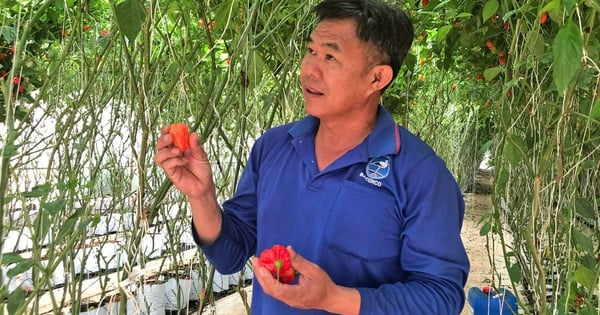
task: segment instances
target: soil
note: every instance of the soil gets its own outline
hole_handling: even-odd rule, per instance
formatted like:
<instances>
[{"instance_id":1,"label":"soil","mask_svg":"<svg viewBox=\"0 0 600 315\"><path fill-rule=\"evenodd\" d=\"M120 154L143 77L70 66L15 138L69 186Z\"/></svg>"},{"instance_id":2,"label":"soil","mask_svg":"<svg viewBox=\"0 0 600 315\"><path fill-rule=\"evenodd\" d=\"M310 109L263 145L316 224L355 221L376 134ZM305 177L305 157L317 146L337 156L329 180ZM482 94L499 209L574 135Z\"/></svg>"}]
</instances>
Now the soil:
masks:
<instances>
[{"instance_id":1,"label":"soil","mask_svg":"<svg viewBox=\"0 0 600 315\"><path fill-rule=\"evenodd\" d=\"M477 183L474 192L464 194L466 208L462 231L462 237L470 261L471 267L465 288L465 294L468 294L468 290L473 287L480 287L490 285L493 277L493 272L492 263L494 263L495 270L499 274L500 278L508 279L499 249L492 253L492 260L486 247L488 241L485 236L480 235L481 226L480 221L483 215L487 214L492 212L491 189L492 180L490 172L482 171L476 178ZM472 314L467 301L461 315ZM498 247L490 246L492 250ZM489 244L494 244L491 240Z\"/></svg>"}]
</instances>

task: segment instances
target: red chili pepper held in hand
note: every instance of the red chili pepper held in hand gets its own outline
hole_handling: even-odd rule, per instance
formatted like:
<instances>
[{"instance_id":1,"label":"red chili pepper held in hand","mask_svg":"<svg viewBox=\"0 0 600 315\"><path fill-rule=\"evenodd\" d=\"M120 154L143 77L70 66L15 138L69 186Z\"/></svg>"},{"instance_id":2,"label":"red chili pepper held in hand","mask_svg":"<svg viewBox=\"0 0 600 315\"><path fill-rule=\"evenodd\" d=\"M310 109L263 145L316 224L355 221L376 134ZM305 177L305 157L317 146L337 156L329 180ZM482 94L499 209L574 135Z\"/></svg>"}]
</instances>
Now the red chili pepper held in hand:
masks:
<instances>
[{"instance_id":1,"label":"red chili pepper held in hand","mask_svg":"<svg viewBox=\"0 0 600 315\"><path fill-rule=\"evenodd\" d=\"M296 278L296 273L291 264L289 251L284 246L280 245L275 245L269 249L265 249L260 255L259 260L260 264L266 268L279 282L286 284L290 283Z\"/></svg>"},{"instance_id":2,"label":"red chili pepper held in hand","mask_svg":"<svg viewBox=\"0 0 600 315\"><path fill-rule=\"evenodd\" d=\"M174 123L169 127L169 132L173 137L173 143L177 148L183 152L189 148L189 130L188 126L182 123Z\"/></svg>"}]
</instances>

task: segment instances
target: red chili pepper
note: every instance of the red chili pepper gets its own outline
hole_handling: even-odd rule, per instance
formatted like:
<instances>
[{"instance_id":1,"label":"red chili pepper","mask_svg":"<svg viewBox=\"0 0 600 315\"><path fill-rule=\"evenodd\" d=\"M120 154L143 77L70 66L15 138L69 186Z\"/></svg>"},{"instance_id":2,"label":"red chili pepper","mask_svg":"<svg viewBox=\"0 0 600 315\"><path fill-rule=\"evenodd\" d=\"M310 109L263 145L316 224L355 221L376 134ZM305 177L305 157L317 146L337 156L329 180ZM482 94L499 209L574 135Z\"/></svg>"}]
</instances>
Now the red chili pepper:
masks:
<instances>
[{"instance_id":1,"label":"red chili pepper","mask_svg":"<svg viewBox=\"0 0 600 315\"><path fill-rule=\"evenodd\" d=\"M546 12L542 12L540 18L540 24L543 24L547 21L548 17L548 13Z\"/></svg>"},{"instance_id":2,"label":"red chili pepper","mask_svg":"<svg viewBox=\"0 0 600 315\"><path fill-rule=\"evenodd\" d=\"M189 147L189 129L187 125L182 123L174 123L169 127L169 132L173 137L173 143L178 149L182 151L186 151Z\"/></svg>"},{"instance_id":3,"label":"red chili pepper","mask_svg":"<svg viewBox=\"0 0 600 315\"><path fill-rule=\"evenodd\" d=\"M290 255L289 251L284 246L275 244L272 248L263 250L260 255L259 260L260 264L264 267L280 282L286 284L290 283L296 278L296 273L291 264Z\"/></svg>"}]
</instances>

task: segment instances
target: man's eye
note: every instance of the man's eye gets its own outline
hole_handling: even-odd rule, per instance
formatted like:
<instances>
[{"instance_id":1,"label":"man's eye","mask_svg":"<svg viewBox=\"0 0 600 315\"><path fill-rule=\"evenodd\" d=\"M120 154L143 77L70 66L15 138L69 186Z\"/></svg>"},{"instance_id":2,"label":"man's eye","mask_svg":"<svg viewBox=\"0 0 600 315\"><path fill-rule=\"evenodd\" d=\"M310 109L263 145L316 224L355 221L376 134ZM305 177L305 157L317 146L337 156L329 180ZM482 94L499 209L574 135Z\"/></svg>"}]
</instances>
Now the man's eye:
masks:
<instances>
[{"instance_id":1,"label":"man's eye","mask_svg":"<svg viewBox=\"0 0 600 315\"><path fill-rule=\"evenodd\" d=\"M330 60L332 61L336 60L334 56L328 54L327 56L326 54L326 60Z\"/></svg>"}]
</instances>

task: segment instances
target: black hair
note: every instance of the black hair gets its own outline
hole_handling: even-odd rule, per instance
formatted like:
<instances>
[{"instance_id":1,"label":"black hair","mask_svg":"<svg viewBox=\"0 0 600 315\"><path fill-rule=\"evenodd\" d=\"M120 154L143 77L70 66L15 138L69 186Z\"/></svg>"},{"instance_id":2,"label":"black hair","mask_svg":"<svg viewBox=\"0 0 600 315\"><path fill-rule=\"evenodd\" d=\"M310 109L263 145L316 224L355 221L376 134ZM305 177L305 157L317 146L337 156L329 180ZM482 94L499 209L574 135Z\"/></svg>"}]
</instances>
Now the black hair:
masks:
<instances>
[{"instance_id":1,"label":"black hair","mask_svg":"<svg viewBox=\"0 0 600 315\"><path fill-rule=\"evenodd\" d=\"M414 28L412 22L405 12L398 8L378 0L324 0L315 7L316 21L320 22L324 20L337 19L348 19L353 20L356 24L358 38L377 50L376 55L371 57L373 62L390 65L393 71L393 76L392 81L396 77L403 62L412 44L414 36Z\"/></svg>"}]
</instances>

